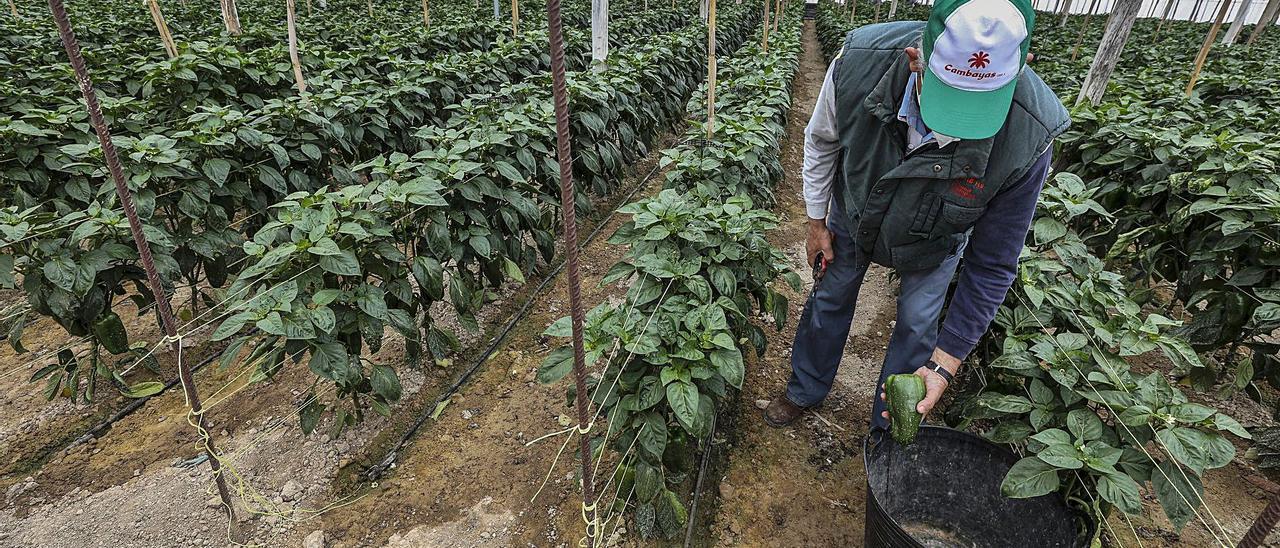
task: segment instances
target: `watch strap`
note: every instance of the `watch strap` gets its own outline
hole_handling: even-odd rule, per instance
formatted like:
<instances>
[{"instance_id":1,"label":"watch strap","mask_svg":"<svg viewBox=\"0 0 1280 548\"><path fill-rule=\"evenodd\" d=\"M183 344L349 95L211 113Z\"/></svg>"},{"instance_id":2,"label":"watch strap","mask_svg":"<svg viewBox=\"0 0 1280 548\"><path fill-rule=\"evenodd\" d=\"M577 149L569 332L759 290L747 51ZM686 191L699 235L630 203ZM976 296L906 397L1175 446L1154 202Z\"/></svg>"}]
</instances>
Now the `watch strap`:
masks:
<instances>
[{"instance_id":1,"label":"watch strap","mask_svg":"<svg viewBox=\"0 0 1280 548\"><path fill-rule=\"evenodd\" d=\"M929 369L940 376L949 384L954 380L954 375L945 368L931 359L926 366Z\"/></svg>"}]
</instances>

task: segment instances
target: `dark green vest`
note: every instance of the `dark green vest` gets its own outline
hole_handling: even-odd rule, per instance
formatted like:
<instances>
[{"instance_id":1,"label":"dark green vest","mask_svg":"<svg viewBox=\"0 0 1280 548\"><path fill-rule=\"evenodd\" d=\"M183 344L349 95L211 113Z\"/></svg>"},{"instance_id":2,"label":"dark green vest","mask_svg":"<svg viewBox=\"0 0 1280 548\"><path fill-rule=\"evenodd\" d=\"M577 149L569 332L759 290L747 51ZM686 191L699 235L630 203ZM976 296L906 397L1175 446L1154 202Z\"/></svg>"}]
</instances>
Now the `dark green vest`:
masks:
<instances>
[{"instance_id":1,"label":"dark green vest","mask_svg":"<svg viewBox=\"0 0 1280 548\"><path fill-rule=\"evenodd\" d=\"M862 27L849 33L833 72L838 129L843 153L834 183L834 196L861 254L876 263L902 270L933 268L954 251L985 210L988 203L1002 188L1019 180L1071 121L1060 100L1029 67L1020 75L1008 119L998 135L984 140L963 140L941 148L930 142L906 154L907 126L896 118L909 75L904 48L919 45L924 22L893 22Z\"/></svg>"}]
</instances>

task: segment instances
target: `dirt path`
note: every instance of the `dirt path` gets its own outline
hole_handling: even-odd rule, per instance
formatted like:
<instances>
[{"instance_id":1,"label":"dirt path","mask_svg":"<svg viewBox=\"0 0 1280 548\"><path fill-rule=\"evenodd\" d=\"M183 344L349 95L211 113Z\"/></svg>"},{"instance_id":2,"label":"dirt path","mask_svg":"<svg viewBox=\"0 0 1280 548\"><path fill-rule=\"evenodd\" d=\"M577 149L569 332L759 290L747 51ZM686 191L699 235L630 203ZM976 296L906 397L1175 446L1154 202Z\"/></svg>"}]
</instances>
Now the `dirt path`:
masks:
<instances>
[{"instance_id":1,"label":"dirt path","mask_svg":"<svg viewBox=\"0 0 1280 548\"><path fill-rule=\"evenodd\" d=\"M819 412L822 418L809 415L792 427L777 430L764 424L755 402L771 399L783 389L790 371L789 356L796 322L808 293L788 295L792 310L786 331L772 336L766 355L744 384L738 438L729 453L728 471L721 484L721 509L715 526L722 545L763 546L861 546L864 480L859 442L866 430L869 407L894 312L894 295L885 269L874 265L866 276L846 351L835 387ZM782 146L782 160L786 177L779 190L779 214L784 222L771 239L786 252L798 272L807 272L804 255L805 213L799 176L803 159L803 130L811 115L826 69L811 21L806 23L803 37L805 48L794 87L786 139Z\"/></svg>"},{"instance_id":2,"label":"dirt path","mask_svg":"<svg viewBox=\"0 0 1280 548\"><path fill-rule=\"evenodd\" d=\"M729 460L720 488L719 513L713 526L718 546L862 546L865 505L865 472L861 459L861 441L867 432L869 407L895 313L895 289L885 268L872 265L861 291L851 333L833 390L821 409L789 428L777 429L764 425L758 406L781 393L789 374L790 342L807 293L789 295L792 316L785 332L774 336L766 355L744 383L737 438L728 450ZM807 272L804 255L804 205L800 194L804 128L811 115L826 69L812 25L807 23L804 33L805 49L794 88L786 138L782 146L786 178L779 190L779 213L784 223L770 239L787 253L797 271ZM1235 463L1207 474L1205 499L1232 544L1240 538L1271 495L1264 490L1273 487L1241 459L1246 446L1241 445ZM1146 514L1128 522L1118 515L1107 524L1117 546L1199 547L1215 545L1214 536L1199 522L1190 523L1180 534L1175 532L1152 497L1147 495ZM1219 528L1205 512L1212 528Z\"/></svg>"}]
</instances>

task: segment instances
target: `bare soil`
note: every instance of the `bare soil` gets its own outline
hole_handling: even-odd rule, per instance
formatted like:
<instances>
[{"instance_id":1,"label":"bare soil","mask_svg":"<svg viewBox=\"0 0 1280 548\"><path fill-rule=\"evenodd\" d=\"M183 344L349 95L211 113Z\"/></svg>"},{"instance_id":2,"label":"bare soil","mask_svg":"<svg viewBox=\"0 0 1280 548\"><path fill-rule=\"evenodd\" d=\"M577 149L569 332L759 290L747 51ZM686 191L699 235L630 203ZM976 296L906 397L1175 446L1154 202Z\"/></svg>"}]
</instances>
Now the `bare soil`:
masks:
<instances>
[{"instance_id":1,"label":"bare soil","mask_svg":"<svg viewBox=\"0 0 1280 548\"><path fill-rule=\"evenodd\" d=\"M861 444L868 430L871 400L895 314L895 288L886 270L875 265L868 271L834 389L822 407L786 429L771 428L762 421L759 407L783 391L790 372L790 340L794 335L794 324L775 337L758 369L749 374L743 388L743 405L737 421L739 430L720 489L720 512L713 527L720 546L862 546L866 490ZM1267 502L1271 485L1242 457L1248 444L1238 443L1237 458L1228 466L1206 474L1205 513L1205 523L1193 522L1176 533L1151 493L1144 492L1144 515L1128 519L1116 514L1104 527L1104 546L1204 547L1220 545L1209 528L1227 545L1235 545ZM787 137L782 145L786 178L778 192L782 225L773 238L776 245L783 246L797 271L808 272L804 255L805 213L801 192L804 128L810 118L826 69L811 24L804 31L805 51L795 83ZM1235 415L1247 427L1274 423L1265 409L1240 393L1228 398L1192 394ZM793 317L798 317L809 287L804 295L789 295ZM1272 546L1280 534L1272 534Z\"/></svg>"}]
</instances>

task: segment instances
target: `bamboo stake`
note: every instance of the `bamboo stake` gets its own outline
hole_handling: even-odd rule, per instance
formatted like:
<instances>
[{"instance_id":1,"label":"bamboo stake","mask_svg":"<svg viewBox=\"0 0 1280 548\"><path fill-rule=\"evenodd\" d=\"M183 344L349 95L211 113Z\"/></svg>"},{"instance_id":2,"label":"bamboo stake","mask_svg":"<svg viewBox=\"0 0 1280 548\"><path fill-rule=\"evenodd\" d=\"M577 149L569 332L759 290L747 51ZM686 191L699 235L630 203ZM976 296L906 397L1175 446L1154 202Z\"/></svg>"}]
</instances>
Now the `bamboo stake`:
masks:
<instances>
[{"instance_id":1,"label":"bamboo stake","mask_svg":"<svg viewBox=\"0 0 1280 548\"><path fill-rule=\"evenodd\" d=\"M1278 11L1280 11L1280 0L1270 0L1267 4L1261 16L1246 41L1246 45L1251 45L1262 35L1266 28L1272 25Z\"/></svg>"},{"instance_id":2,"label":"bamboo stake","mask_svg":"<svg viewBox=\"0 0 1280 548\"><path fill-rule=\"evenodd\" d=\"M1236 13L1231 25L1229 27L1227 32L1224 36L1222 43L1229 46L1235 43L1240 33L1247 18L1250 6L1252 0L1241 0L1240 6Z\"/></svg>"},{"instance_id":3,"label":"bamboo stake","mask_svg":"<svg viewBox=\"0 0 1280 548\"><path fill-rule=\"evenodd\" d=\"M15 18L19 18L19 13L16 6L14 0L8 0L8 4L10 8L12 16Z\"/></svg>"},{"instance_id":4,"label":"bamboo stake","mask_svg":"<svg viewBox=\"0 0 1280 548\"><path fill-rule=\"evenodd\" d=\"M882 2L879 0L874 0L876 8L875 11L873 23L879 23L880 21L881 10Z\"/></svg>"},{"instance_id":5,"label":"bamboo stake","mask_svg":"<svg viewBox=\"0 0 1280 548\"><path fill-rule=\"evenodd\" d=\"M234 0L220 0L220 7L225 29L232 35L239 35L241 32L241 27L238 15L238 10Z\"/></svg>"},{"instance_id":6,"label":"bamboo stake","mask_svg":"<svg viewBox=\"0 0 1280 548\"><path fill-rule=\"evenodd\" d=\"M1158 39L1163 27L1170 17L1173 10L1178 0L1169 0L1163 13L1153 37Z\"/></svg>"},{"instance_id":7,"label":"bamboo stake","mask_svg":"<svg viewBox=\"0 0 1280 548\"><path fill-rule=\"evenodd\" d=\"M1185 92L1186 96L1190 96L1198 79L1209 52L1225 18L1230 6L1229 2L1223 1L1214 22L1209 31L1196 58L1191 76L1186 87Z\"/></svg>"},{"instance_id":8,"label":"bamboo stake","mask_svg":"<svg viewBox=\"0 0 1280 548\"><path fill-rule=\"evenodd\" d=\"M850 5L849 18L849 22L851 25L854 21L858 3L858 0L848 0Z\"/></svg>"},{"instance_id":9,"label":"bamboo stake","mask_svg":"<svg viewBox=\"0 0 1280 548\"><path fill-rule=\"evenodd\" d=\"M209 429L200 398L192 377L189 364L182 359L182 339L178 335L176 323L169 300L155 265L149 245L136 211L132 194L125 181L122 167L81 52L79 44L70 25L62 0L48 0L58 31L86 104L90 120L98 139L109 174L114 183L116 194L127 219L132 237L147 278L148 285L156 301L156 309L165 333L165 339L170 343L189 410L188 418L195 422L200 438L200 445L208 457L208 462L222 503L227 514L232 537L237 536L234 506L222 472L220 457Z\"/></svg>"},{"instance_id":10,"label":"bamboo stake","mask_svg":"<svg viewBox=\"0 0 1280 548\"><path fill-rule=\"evenodd\" d=\"M163 47L170 58L174 58L178 56L178 52L165 20L158 4L157 0L148 0L147 4L151 17L161 39Z\"/></svg>"},{"instance_id":11,"label":"bamboo stake","mask_svg":"<svg viewBox=\"0 0 1280 548\"><path fill-rule=\"evenodd\" d=\"M518 0L511 0L512 29L512 33L513 37L518 37L520 33L519 28L519 7Z\"/></svg>"},{"instance_id":12,"label":"bamboo stake","mask_svg":"<svg viewBox=\"0 0 1280 548\"><path fill-rule=\"evenodd\" d=\"M288 49L295 79L296 87L300 95L306 93L306 86L301 67L296 33L295 12L295 0L286 0L287 18Z\"/></svg>"},{"instance_id":13,"label":"bamboo stake","mask_svg":"<svg viewBox=\"0 0 1280 548\"><path fill-rule=\"evenodd\" d=\"M785 10L786 4L785 0L777 0L777 3L775 12L775 16L772 23L772 28L771 32L776 34L780 20L785 16Z\"/></svg>"},{"instance_id":14,"label":"bamboo stake","mask_svg":"<svg viewBox=\"0 0 1280 548\"><path fill-rule=\"evenodd\" d=\"M374 15L373 11L372 0L366 0L367 12L369 17L372 18Z\"/></svg>"},{"instance_id":15,"label":"bamboo stake","mask_svg":"<svg viewBox=\"0 0 1280 548\"><path fill-rule=\"evenodd\" d=\"M1080 47L1089 27L1089 21L1097 6L1099 0L1092 0L1089 9L1086 13L1085 18L1083 19L1077 41L1072 51L1071 60L1073 62L1077 59Z\"/></svg>"},{"instance_id":16,"label":"bamboo stake","mask_svg":"<svg viewBox=\"0 0 1280 548\"><path fill-rule=\"evenodd\" d=\"M307 9L307 15L310 17L312 14L312 9L311 0L306 0L305 4Z\"/></svg>"},{"instance_id":17,"label":"bamboo stake","mask_svg":"<svg viewBox=\"0 0 1280 548\"><path fill-rule=\"evenodd\" d=\"M887 15L887 20L894 20L896 13L898 4L898 0L890 0L890 6L889 11Z\"/></svg>"},{"instance_id":18,"label":"bamboo stake","mask_svg":"<svg viewBox=\"0 0 1280 548\"><path fill-rule=\"evenodd\" d=\"M1141 0L1118 0L1107 19L1104 32L1076 100L1076 105L1088 100L1092 105L1097 105L1105 94L1107 83L1120 57L1141 8Z\"/></svg>"},{"instance_id":19,"label":"bamboo stake","mask_svg":"<svg viewBox=\"0 0 1280 548\"><path fill-rule=\"evenodd\" d=\"M770 4L769 0L763 0L763 14L762 41L762 52L768 52L768 44L770 24Z\"/></svg>"},{"instance_id":20,"label":"bamboo stake","mask_svg":"<svg viewBox=\"0 0 1280 548\"><path fill-rule=\"evenodd\" d=\"M592 69L598 73L606 69L609 52L609 0L591 0Z\"/></svg>"},{"instance_id":21,"label":"bamboo stake","mask_svg":"<svg viewBox=\"0 0 1280 548\"><path fill-rule=\"evenodd\" d=\"M707 44L708 58L706 136L709 141L712 137L714 132L715 114L715 95L717 66L716 43L716 0L708 0L708 40Z\"/></svg>"},{"instance_id":22,"label":"bamboo stake","mask_svg":"<svg viewBox=\"0 0 1280 548\"><path fill-rule=\"evenodd\" d=\"M428 0L421 0L424 24L424 29L429 31L430 27L430 22L429 7Z\"/></svg>"},{"instance_id":23,"label":"bamboo stake","mask_svg":"<svg viewBox=\"0 0 1280 548\"><path fill-rule=\"evenodd\" d=\"M1072 0L1066 0L1063 4L1060 14L1060 18L1059 27L1066 27L1070 14L1070 10L1072 6Z\"/></svg>"}]
</instances>

